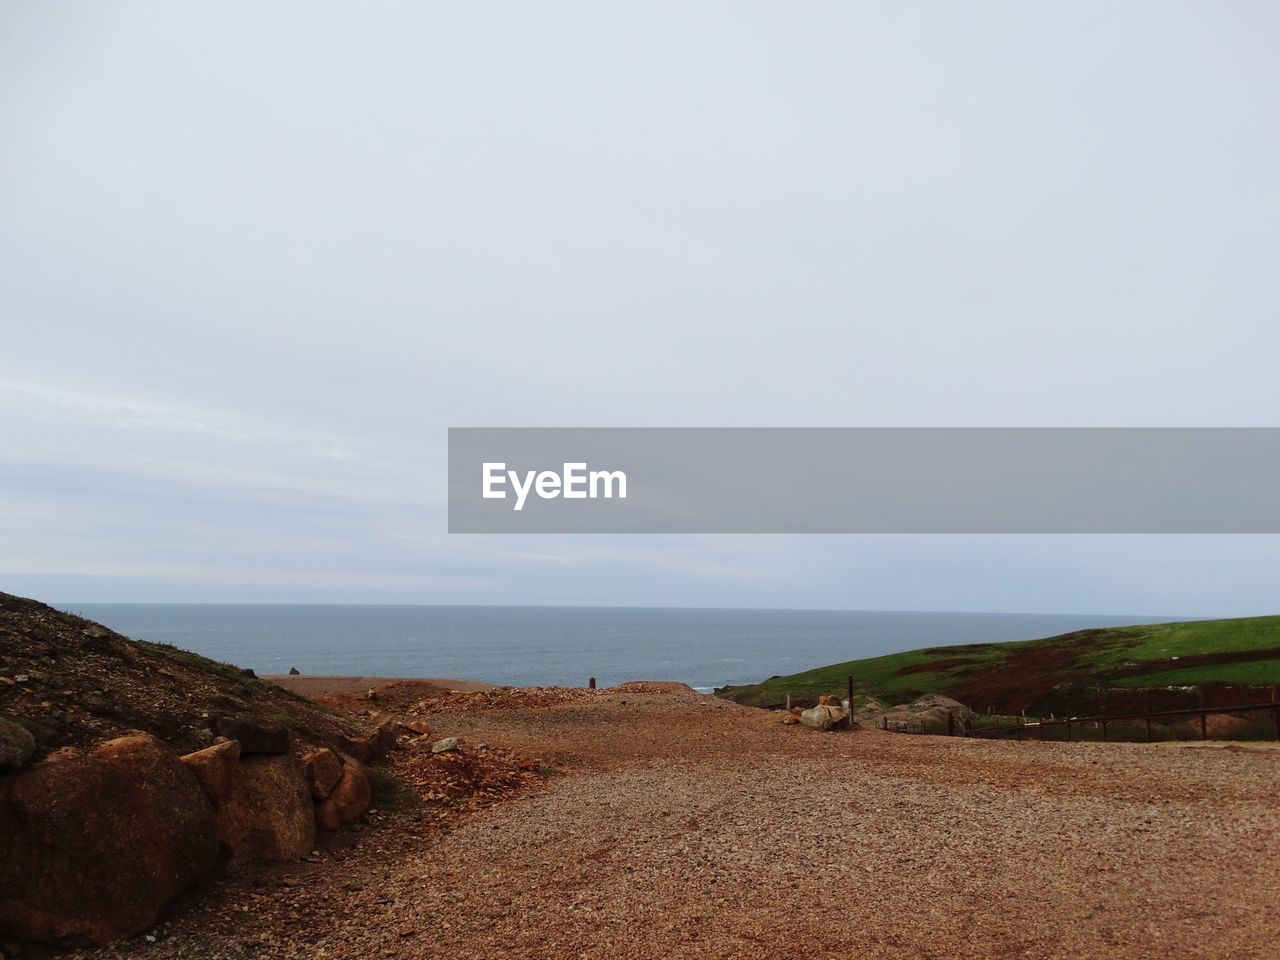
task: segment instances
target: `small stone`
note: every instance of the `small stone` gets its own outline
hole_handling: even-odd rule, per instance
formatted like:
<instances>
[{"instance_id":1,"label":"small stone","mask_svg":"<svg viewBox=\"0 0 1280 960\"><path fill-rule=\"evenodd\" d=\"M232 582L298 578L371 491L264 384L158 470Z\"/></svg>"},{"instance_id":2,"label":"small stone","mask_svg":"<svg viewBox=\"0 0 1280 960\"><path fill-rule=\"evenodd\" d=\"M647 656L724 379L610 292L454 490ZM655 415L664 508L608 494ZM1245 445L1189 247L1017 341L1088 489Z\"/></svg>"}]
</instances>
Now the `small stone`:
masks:
<instances>
[{"instance_id":1,"label":"small stone","mask_svg":"<svg viewBox=\"0 0 1280 960\"><path fill-rule=\"evenodd\" d=\"M288 672L288 675L293 676L301 676L300 671L295 667L291 666Z\"/></svg>"},{"instance_id":2,"label":"small stone","mask_svg":"<svg viewBox=\"0 0 1280 960\"><path fill-rule=\"evenodd\" d=\"M457 751L459 748L459 739L456 737L448 737L435 742L431 747L431 753L436 754L446 752Z\"/></svg>"}]
</instances>

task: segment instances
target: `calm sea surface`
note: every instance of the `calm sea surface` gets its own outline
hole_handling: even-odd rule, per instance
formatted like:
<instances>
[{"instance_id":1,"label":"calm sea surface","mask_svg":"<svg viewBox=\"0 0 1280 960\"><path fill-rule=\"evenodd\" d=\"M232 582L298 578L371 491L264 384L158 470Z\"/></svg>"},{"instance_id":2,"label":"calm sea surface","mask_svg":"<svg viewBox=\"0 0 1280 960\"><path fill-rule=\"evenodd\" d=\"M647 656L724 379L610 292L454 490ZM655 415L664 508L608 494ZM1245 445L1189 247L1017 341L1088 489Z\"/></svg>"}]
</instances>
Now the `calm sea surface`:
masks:
<instances>
[{"instance_id":1,"label":"calm sea surface","mask_svg":"<svg viewBox=\"0 0 1280 960\"><path fill-rule=\"evenodd\" d=\"M86 604L65 607L135 638L168 643L263 673L283 673L296 666L303 674L330 674L457 677L516 685L581 685L594 675L603 686L636 679L674 679L702 689L761 680L826 664L927 646L1037 638L1081 628L1166 620L1170 617L726 609L371 605L262 605Z\"/></svg>"}]
</instances>

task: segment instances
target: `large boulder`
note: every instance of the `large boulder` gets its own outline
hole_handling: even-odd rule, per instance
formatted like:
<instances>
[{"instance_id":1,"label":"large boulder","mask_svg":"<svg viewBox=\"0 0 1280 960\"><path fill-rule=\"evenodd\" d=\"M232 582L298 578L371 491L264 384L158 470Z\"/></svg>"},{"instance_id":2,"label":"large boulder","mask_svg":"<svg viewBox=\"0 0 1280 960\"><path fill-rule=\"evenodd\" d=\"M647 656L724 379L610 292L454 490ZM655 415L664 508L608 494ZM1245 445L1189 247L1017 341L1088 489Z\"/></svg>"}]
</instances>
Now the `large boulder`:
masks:
<instances>
[{"instance_id":1,"label":"large boulder","mask_svg":"<svg viewBox=\"0 0 1280 960\"><path fill-rule=\"evenodd\" d=\"M210 801L215 806L223 802L230 795L241 753L240 743L235 740L227 740L207 748L184 755L180 759L193 773Z\"/></svg>"},{"instance_id":2,"label":"large boulder","mask_svg":"<svg viewBox=\"0 0 1280 960\"><path fill-rule=\"evenodd\" d=\"M30 761L35 749L34 736L24 727L0 716L0 770L22 768Z\"/></svg>"},{"instance_id":3,"label":"large boulder","mask_svg":"<svg viewBox=\"0 0 1280 960\"><path fill-rule=\"evenodd\" d=\"M368 809L372 801L371 785L363 765L352 757L345 757L343 765L341 779L328 797L316 805L315 817L319 826L327 830L336 830L343 824L353 822Z\"/></svg>"},{"instance_id":4,"label":"large boulder","mask_svg":"<svg viewBox=\"0 0 1280 960\"><path fill-rule=\"evenodd\" d=\"M213 811L194 775L169 748L149 734L138 734L107 742L92 754L67 749L0 784L0 928L20 939L64 945L107 942L140 933L153 925L164 906L185 890L210 876L217 854Z\"/></svg>"},{"instance_id":5,"label":"large boulder","mask_svg":"<svg viewBox=\"0 0 1280 960\"><path fill-rule=\"evenodd\" d=\"M217 838L234 861L299 859L312 851L315 835L315 819L310 778L305 764L295 756L285 755L244 757L238 762L227 797L218 804L216 810Z\"/></svg>"},{"instance_id":6,"label":"large boulder","mask_svg":"<svg viewBox=\"0 0 1280 960\"><path fill-rule=\"evenodd\" d=\"M799 722L804 726L819 730L830 730L836 723L845 719L845 712L840 707L827 705L820 705L802 712L799 717Z\"/></svg>"}]
</instances>

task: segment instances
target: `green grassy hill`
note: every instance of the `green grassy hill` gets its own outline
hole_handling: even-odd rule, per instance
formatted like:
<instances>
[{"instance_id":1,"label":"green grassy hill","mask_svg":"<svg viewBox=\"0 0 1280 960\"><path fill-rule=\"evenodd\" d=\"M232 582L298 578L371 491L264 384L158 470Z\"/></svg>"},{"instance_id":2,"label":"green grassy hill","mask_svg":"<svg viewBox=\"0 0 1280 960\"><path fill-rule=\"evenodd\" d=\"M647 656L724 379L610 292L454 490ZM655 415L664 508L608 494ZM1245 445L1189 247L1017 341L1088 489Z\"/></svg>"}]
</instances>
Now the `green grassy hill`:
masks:
<instances>
[{"instance_id":1,"label":"green grassy hill","mask_svg":"<svg viewBox=\"0 0 1280 960\"><path fill-rule=\"evenodd\" d=\"M859 693L890 703L906 703L925 693L942 693L982 712L1013 713L1115 708L1129 702L1173 704L1201 694L1200 688L1221 702L1238 702L1245 691L1228 691L1224 687L1280 685L1280 616L1227 619L1084 630L1038 640L936 647L830 665L756 684L722 688L716 694L742 704L776 707L790 694L796 703L808 703L824 693L843 694L850 674Z\"/></svg>"}]
</instances>

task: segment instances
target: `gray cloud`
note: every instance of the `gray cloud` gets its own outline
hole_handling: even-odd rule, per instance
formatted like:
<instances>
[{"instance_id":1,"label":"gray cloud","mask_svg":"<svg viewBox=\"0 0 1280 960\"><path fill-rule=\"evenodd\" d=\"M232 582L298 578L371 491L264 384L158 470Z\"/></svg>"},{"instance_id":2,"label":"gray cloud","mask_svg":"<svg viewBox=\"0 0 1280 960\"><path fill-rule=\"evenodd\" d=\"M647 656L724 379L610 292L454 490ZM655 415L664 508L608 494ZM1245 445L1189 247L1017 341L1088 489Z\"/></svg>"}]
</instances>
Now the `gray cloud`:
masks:
<instances>
[{"instance_id":1,"label":"gray cloud","mask_svg":"<svg viewBox=\"0 0 1280 960\"><path fill-rule=\"evenodd\" d=\"M1269 539L1143 538L448 538L444 533L444 442L448 425L1274 425L1280 134L1273 120L1279 68L1270 50L1280 13L1259 4L764 4L552 5L500 9L438 4L29 4L0 11L0 319L0 575L15 588L63 599L210 598L741 604L1210 613L1270 609L1278 549Z\"/></svg>"}]
</instances>

